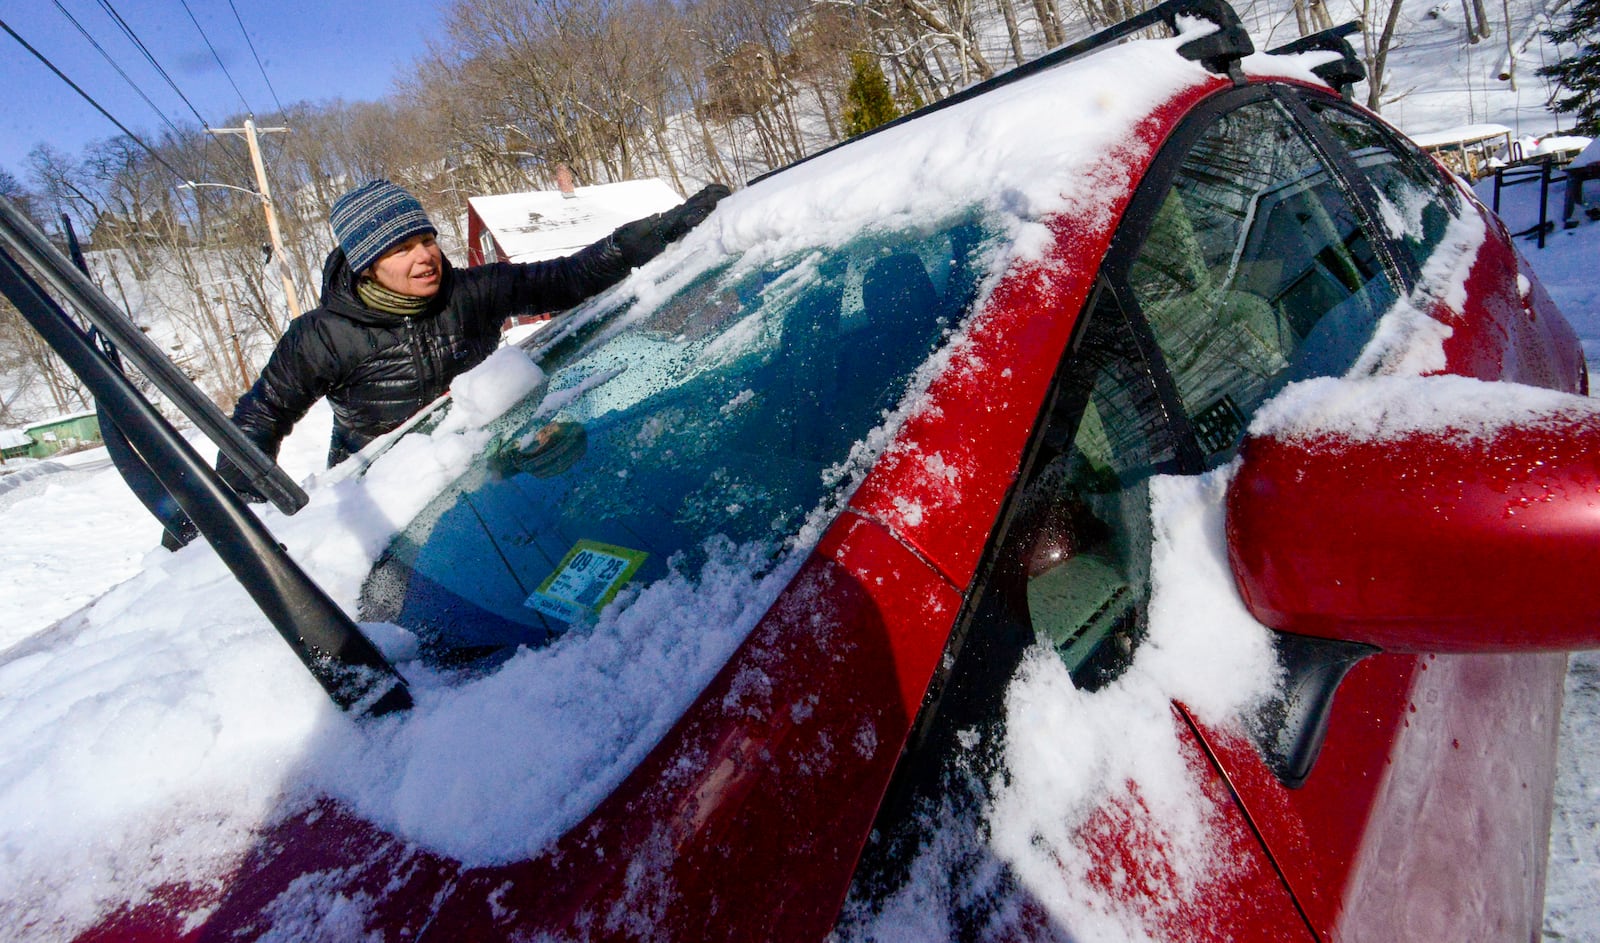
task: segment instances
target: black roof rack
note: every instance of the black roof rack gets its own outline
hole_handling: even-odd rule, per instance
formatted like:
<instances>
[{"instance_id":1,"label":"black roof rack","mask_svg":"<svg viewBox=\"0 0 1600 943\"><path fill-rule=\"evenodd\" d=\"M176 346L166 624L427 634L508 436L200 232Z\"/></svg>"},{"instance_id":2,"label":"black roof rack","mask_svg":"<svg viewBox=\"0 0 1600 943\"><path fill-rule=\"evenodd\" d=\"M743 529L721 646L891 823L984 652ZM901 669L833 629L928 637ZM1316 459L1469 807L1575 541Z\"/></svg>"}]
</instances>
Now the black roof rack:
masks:
<instances>
[{"instance_id":1,"label":"black roof rack","mask_svg":"<svg viewBox=\"0 0 1600 943\"><path fill-rule=\"evenodd\" d=\"M1199 62L1212 72L1229 75L1237 85L1244 81L1238 61L1256 50L1237 13L1226 0L1166 0L1154 7L1075 42L1057 47L1007 71L970 86L931 104L786 165L766 172L750 180L752 184L845 145L931 113L977 97L1021 79L1074 60L1124 39L1140 31L1163 24L1176 34L1179 16L1209 20L1219 26L1217 31L1185 43L1177 51L1186 58Z\"/></svg>"},{"instance_id":2,"label":"black roof rack","mask_svg":"<svg viewBox=\"0 0 1600 943\"><path fill-rule=\"evenodd\" d=\"M1271 55L1296 54L1315 51L1337 52L1341 55L1340 59L1313 67L1312 72L1340 92L1347 100L1351 97L1353 85L1367 77L1365 67L1346 37L1361 29L1361 21L1354 20L1295 40L1268 51Z\"/></svg>"}]
</instances>

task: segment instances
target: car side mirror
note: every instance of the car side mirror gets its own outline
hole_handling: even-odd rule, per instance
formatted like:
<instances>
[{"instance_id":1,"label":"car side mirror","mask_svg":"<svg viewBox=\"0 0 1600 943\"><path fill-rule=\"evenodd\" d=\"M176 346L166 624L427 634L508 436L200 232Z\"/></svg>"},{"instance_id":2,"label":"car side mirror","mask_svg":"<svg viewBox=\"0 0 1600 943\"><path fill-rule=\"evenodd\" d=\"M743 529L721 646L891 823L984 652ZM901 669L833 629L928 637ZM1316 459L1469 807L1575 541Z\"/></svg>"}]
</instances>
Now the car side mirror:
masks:
<instances>
[{"instance_id":1,"label":"car side mirror","mask_svg":"<svg viewBox=\"0 0 1600 943\"><path fill-rule=\"evenodd\" d=\"M1371 438L1282 431L1248 437L1226 499L1226 530L1230 560L1240 593L1257 620L1278 631L1302 637L1353 642L1389 651L1450 653L1555 651L1600 647L1600 410L1578 397L1560 397L1570 405L1477 433L1422 431Z\"/></svg>"}]
</instances>

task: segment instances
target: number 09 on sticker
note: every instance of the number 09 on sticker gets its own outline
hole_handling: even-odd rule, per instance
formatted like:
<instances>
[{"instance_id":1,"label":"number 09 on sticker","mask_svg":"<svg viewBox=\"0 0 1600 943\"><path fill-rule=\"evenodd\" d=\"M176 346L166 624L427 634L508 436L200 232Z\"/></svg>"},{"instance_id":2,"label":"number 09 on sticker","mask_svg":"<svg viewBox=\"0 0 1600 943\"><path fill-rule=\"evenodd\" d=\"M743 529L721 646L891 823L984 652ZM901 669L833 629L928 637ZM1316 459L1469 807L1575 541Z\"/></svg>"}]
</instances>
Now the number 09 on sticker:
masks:
<instances>
[{"instance_id":1,"label":"number 09 on sticker","mask_svg":"<svg viewBox=\"0 0 1600 943\"><path fill-rule=\"evenodd\" d=\"M613 599L648 557L648 553L590 540L579 540L569 551L552 573L525 601L524 605L549 616L568 623L576 622L587 614L596 613Z\"/></svg>"}]
</instances>

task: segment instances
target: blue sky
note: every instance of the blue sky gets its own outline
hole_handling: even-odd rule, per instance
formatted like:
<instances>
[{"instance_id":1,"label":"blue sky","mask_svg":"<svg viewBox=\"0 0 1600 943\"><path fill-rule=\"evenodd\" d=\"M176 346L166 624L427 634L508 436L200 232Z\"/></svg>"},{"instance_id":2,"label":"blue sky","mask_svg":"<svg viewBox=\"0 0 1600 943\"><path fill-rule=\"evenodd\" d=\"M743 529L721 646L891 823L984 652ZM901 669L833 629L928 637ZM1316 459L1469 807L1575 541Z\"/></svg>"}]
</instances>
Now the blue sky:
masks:
<instances>
[{"instance_id":1,"label":"blue sky","mask_svg":"<svg viewBox=\"0 0 1600 943\"><path fill-rule=\"evenodd\" d=\"M219 127L248 108L263 116L276 110L273 94L286 106L302 100L370 100L386 96L397 77L409 75L430 36L439 34L449 0L384 0L380 3L315 0L233 0L233 9L226 0L108 0L207 123ZM0 165L26 181L26 156L37 144L48 143L78 158L87 143L119 134L118 129L11 37L0 30ZM55 0L0 0L0 18L124 124L147 140L158 136L167 125L64 15ZM198 125L194 114L120 30L98 0L58 0L173 123L181 127ZM216 61L204 37L209 37L227 72ZM262 59L265 81L248 44ZM191 21L185 2L205 34Z\"/></svg>"}]
</instances>

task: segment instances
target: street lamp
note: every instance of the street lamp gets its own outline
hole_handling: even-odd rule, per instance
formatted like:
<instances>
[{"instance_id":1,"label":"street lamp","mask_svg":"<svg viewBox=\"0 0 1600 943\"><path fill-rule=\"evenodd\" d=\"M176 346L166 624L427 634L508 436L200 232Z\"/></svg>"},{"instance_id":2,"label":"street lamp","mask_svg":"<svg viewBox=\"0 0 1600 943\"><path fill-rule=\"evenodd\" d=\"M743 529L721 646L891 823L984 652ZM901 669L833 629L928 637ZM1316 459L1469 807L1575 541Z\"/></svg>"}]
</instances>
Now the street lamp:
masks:
<instances>
[{"instance_id":1,"label":"street lamp","mask_svg":"<svg viewBox=\"0 0 1600 943\"><path fill-rule=\"evenodd\" d=\"M271 197L267 193L227 184L204 182L198 182L190 180L179 185L180 189L197 190L202 187L216 188L233 190L254 196L262 203L287 302L292 318L300 317L301 310L283 246L274 203Z\"/></svg>"}]
</instances>

